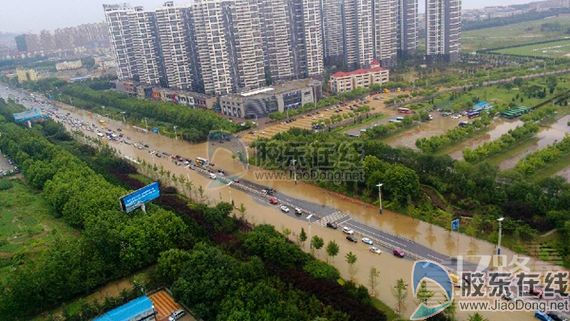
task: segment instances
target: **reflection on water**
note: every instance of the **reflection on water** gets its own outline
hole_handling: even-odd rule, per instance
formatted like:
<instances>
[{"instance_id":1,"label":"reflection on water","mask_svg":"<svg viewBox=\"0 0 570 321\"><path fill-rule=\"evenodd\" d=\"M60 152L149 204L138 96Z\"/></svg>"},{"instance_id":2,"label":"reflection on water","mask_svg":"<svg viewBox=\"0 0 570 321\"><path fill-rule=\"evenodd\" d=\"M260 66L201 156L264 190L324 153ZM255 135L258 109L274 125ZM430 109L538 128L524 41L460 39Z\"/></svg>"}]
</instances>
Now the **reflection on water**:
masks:
<instances>
[{"instance_id":1,"label":"reflection on water","mask_svg":"<svg viewBox=\"0 0 570 321\"><path fill-rule=\"evenodd\" d=\"M533 144L518 154L502 162L499 166L502 170L512 168L516 165L518 161L522 159L526 156L536 151L554 143L562 139L566 134L570 134L570 126L567 125L568 121L570 121L570 115L566 115L558 120L547 128L540 131L536 136L538 140Z\"/></svg>"},{"instance_id":2,"label":"reflection on water","mask_svg":"<svg viewBox=\"0 0 570 321\"><path fill-rule=\"evenodd\" d=\"M422 123L410 129L391 136L383 140L387 144L393 146L400 146L417 149L415 145L417 139L440 135L457 126L460 120L449 117L443 117L437 112L432 113L433 120Z\"/></svg>"},{"instance_id":3,"label":"reflection on water","mask_svg":"<svg viewBox=\"0 0 570 321\"><path fill-rule=\"evenodd\" d=\"M495 140L509 131L524 124L521 120L514 120L496 119L491 126L491 129L484 134L475 138L469 139L457 145L450 151L449 155L454 159L463 159L463 150L467 148L473 149L487 142Z\"/></svg>"}]
</instances>

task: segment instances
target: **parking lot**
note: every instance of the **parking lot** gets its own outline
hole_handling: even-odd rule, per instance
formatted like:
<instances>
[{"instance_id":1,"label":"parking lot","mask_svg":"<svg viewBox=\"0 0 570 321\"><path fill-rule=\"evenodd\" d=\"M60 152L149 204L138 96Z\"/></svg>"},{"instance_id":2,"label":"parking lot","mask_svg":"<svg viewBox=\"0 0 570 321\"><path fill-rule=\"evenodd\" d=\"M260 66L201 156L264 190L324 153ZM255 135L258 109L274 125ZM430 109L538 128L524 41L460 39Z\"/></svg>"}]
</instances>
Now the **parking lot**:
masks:
<instances>
[{"instance_id":1,"label":"parking lot","mask_svg":"<svg viewBox=\"0 0 570 321\"><path fill-rule=\"evenodd\" d=\"M148 296L153 303L155 309L157 313L156 318L157 321L168 321L168 318L173 312L181 309L184 310L174 299L167 290L161 290ZM177 321L197 321L186 310L185 313L181 318L177 319Z\"/></svg>"},{"instance_id":2,"label":"parking lot","mask_svg":"<svg viewBox=\"0 0 570 321\"><path fill-rule=\"evenodd\" d=\"M7 159L4 155L0 153L0 177L2 177L13 173L18 169L13 165L12 165L11 161Z\"/></svg>"}]
</instances>

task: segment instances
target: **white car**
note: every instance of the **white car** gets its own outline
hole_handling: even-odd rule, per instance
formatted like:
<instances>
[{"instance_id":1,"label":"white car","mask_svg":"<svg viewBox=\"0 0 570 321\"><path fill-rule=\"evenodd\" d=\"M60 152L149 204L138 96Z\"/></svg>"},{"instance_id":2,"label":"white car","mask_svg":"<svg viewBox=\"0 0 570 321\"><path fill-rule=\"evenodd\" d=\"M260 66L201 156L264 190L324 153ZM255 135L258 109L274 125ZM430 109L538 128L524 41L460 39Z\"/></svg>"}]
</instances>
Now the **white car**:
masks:
<instances>
[{"instance_id":1,"label":"white car","mask_svg":"<svg viewBox=\"0 0 570 321\"><path fill-rule=\"evenodd\" d=\"M375 246L371 246L369 249L370 252L377 254L382 254L382 252L379 248Z\"/></svg>"},{"instance_id":2,"label":"white car","mask_svg":"<svg viewBox=\"0 0 570 321\"><path fill-rule=\"evenodd\" d=\"M217 177L214 173L210 173L209 175L210 179L216 180L217 178Z\"/></svg>"},{"instance_id":3,"label":"white car","mask_svg":"<svg viewBox=\"0 0 570 321\"><path fill-rule=\"evenodd\" d=\"M168 320L170 321L174 321L178 320L184 316L185 314L184 310L180 310L182 309L175 311L169 316Z\"/></svg>"},{"instance_id":4,"label":"white car","mask_svg":"<svg viewBox=\"0 0 570 321\"><path fill-rule=\"evenodd\" d=\"M350 235L354 234L354 231L348 227L347 228L346 226L342 228L343 233Z\"/></svg>"},{"instance_id":5,"label":"white car","mask_svg":"<svg viewBox=\"0 0 570 321\"><path fill-rule=\"evenodd\" d=\"M290 210L288 207L283 205L283 206L280 207L281 211L285 213L288 213Z\"/></svg>"},{"instance_id":6,"label":"white car","mask_svg":"<svg viewBox=\"0 0 570 321\"><path fill-rule=\"evenodd\" d=\"M370 238L364 237L361 241L366 244L371 245L373 245L373 241Z\"/></svg>"}]
</instances>

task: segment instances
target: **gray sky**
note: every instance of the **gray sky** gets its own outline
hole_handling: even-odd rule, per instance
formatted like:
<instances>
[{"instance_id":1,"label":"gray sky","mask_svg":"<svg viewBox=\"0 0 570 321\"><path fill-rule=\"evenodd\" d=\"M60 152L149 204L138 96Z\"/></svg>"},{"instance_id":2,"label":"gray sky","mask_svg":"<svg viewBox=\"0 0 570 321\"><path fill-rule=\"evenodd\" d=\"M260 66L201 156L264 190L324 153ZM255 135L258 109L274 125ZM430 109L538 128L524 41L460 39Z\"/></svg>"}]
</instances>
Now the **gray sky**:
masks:
<instances>
[{"instance_id":1,"label":"gray sky","mask_svg":"<svg viewBox=\"0 0 570 321\"><path fill-rule=\"evenodd\" d=\"M0 0L0 32L13 32L17 33L26 32L38 32L43 29L53 30L60 27L73 26L84 23L99 22L104 20L102 8L102 3L117 3L126 1L100 0ZM463 7L467 9L476 8L493 5L505 5L509 4L530 2L532 0L463 0ZM160 6L164 1L162 0L136 0L127 2L133 5L142 5L149 9ZM424 0L419 0L422 9ZM175 1L182 3L189 1Z\"/></svg>"}]
</instances>

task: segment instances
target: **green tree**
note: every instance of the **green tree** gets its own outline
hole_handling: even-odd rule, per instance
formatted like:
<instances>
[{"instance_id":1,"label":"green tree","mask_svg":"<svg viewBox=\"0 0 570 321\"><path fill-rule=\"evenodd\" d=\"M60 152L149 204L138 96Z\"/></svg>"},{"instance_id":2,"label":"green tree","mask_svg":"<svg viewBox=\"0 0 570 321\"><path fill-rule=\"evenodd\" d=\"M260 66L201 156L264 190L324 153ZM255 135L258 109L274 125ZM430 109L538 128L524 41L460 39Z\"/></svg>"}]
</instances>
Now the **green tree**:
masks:
<instances>
[{"instance_id":1,"label":"green tree","mask_svg":"<svg viewBox=\"0 0 570 321\"><path fill-rule=\"evenodd\" d=\"M420 287L417 292L417 297L418 301L422 303L427 304L428 300L432 298L434 296L434 292L430 290L427 286L427 282L425 280L421 282Z\"/></svg>"},{"instance_id":2,"label":"green tree","mask_svg":"<svg viewBox=\"0 0 570 321\"><path fill-rule=\"evenodd\" d=\"M350 251L345 256L346 261L349 265L349 273L351 277L351 280L353 280L355 272L354 265L357 261L357 255Z\"/></svg>"},{"instance_id":3,"label":"green tree","mask_svg":"<svg viewBox=\"0 0 570 321\"><path fill-rule=\"evenodd\" d=\"M300 233L299 236L299 241L302 247L304 247L304 243L307 239L307 235L304 229L305 228L302 228Z\"/></svg>"},{"instance_id":4,"label":"green tree","mask_svg":"<svg viewBox=\"0 0 570 321\"><path fill-rule=\"evenodd\" d=\"M484 318L481 314L477 313L470 315L469 316L469 321L488 321L488 319Z\"/></svg>"},{"instance_id":5,"label":"green tree","mask_svg":"<svg viewBox=\"0 0 570 321\"><path fill-rule=\"evenodd\" d=\"M376 294L376 288L378 284L378 279L380 275L380 273L375 267L371 267L369 274L369 284L372 295L375 296Z\"/></svg>"},{"instance_id":6,"label":"green tree","mask_svg":"<svg viewBox=\"0 0 570 321\"><path fill-rule=\"evenodd\" d=\"M316 235L312 237L311 242L311 248L313 248L317 250L317 253L324 245L324 240L320 237Z\"/></svg>"},{"instance_id":7,"label":"green tree","mask_svg":"<svg viewBox=\"0 0 570 321\"><path fill-rule=\"evenodd\" d=\"M393 296L397 299L396 312L399 314L403 313L403 309L405 300L408 294L407 289L408 286L406 282L401 278L396 281L396 285L393 287L392 292Z\"/></svg>"},{"instance_id":8,"label":"green tree","mask_svg":"<svg viewBox=\"0 0 570 321\"><path fill-rule=\"evenodd\" d=\"M333 240L332 240L327 244L326 251L329 257L333 260L336 255L338 255L339 251L339 247L337 243Z\"/></svg>"}]
</instances>

